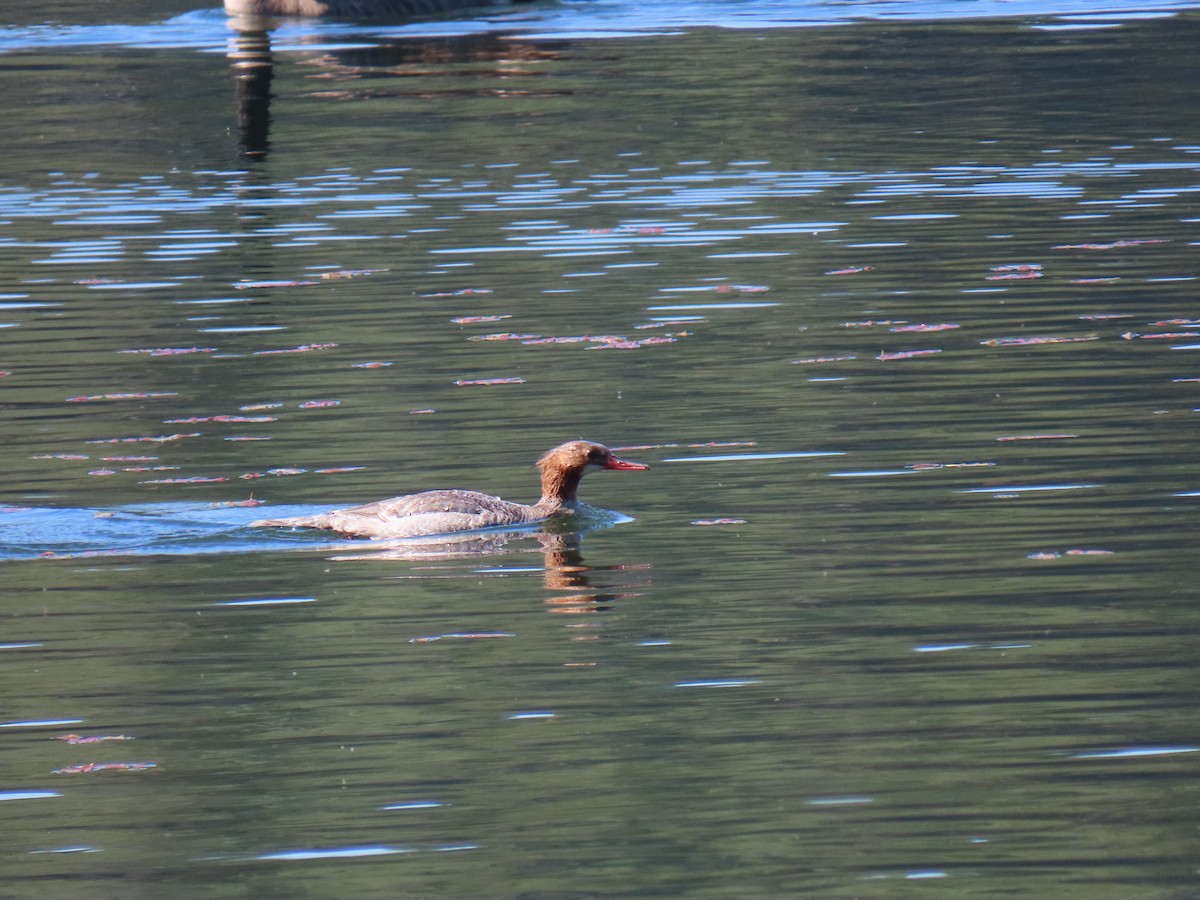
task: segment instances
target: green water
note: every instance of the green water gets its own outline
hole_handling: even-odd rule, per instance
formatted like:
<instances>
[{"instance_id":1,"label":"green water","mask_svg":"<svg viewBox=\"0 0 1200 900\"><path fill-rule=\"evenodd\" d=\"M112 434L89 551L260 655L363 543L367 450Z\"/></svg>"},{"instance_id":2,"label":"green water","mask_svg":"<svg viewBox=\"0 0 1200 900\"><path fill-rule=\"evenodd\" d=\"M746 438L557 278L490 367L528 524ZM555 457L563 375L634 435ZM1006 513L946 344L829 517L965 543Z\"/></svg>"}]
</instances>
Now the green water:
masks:
<instances>
[{"instance_id":1,"label":"green water","mask_svg":"<svg viewBox=\"0 0 1200 900\"><path fill-rule=\"evenodd\" d=\"M1196 530L1198 363L1194 15L1083 29L1038 20L871 22L810 29L706 29L635 39L434 38L343 49L317 36L276 39L268 96L240 100L229 57L182 48L32 48L0 56L7 120L0 198L0 412L4 441L0 663L0 895L22 897L1184 897L1196 895ZM547 447L580 435L607 443L652 471L590 475L582 496L634 520L584 535L577 556L527 535L482 556L356 559L289 536L263 537L240 526L275 506L361 502L433 487L469 487L528 502L536 498L533 462ZM150 543L104 537L108 513L140 503L166 504ZM225 530L187 520L205 505L247 503Z\"/></svg>"}]
</instances>

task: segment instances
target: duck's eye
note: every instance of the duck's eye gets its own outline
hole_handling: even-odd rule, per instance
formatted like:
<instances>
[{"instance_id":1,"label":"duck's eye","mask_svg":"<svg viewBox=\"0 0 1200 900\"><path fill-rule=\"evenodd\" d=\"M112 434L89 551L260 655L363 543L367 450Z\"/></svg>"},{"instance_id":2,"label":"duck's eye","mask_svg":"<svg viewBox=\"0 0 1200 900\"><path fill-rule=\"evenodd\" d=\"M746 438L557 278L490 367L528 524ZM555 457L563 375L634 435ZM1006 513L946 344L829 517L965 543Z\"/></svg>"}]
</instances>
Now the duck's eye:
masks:
<instances>
[{"instance_id":1,"label":"duck's eye","mask_svg":"<svg viewBox=\"0 0 1200 900\"><path fill-rule=\"evenodd\" d=\"M602 462L604 458L604 453L597 449L591 449L588 454L588 461L596 463Z\"/></svg>"}]
</instances>

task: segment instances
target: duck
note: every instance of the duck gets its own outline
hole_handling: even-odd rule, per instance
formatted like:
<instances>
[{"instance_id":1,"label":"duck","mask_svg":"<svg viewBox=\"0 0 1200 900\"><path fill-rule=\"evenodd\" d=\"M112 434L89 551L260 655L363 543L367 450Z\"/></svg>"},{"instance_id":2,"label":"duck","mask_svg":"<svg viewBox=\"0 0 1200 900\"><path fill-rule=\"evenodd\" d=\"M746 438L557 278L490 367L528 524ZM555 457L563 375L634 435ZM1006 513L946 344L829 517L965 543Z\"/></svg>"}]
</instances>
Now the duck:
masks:
<instances>
[{"instance_id":1,"label":"duck","mask_svg":"<svg viewBox=\"0 0 1200 900\"><path fill-rule=\"evenodd\" d=\"M489 5L489 0L225 0L225 10L229 15L356 18L425 16Z\"/></svg>"},{"instance_id":2,"label":"duck","mask_svg":"<svg viewBox=\"0 0 1200 900\"><path fill-rule=\"evenodd\" d=\"M459 533L506 526L518 526L538 522L560 514L574 514L582 505L576 496L580 482L587 472L595 470L633 471L650 469L647 465L618 458L608 447L591 441L575 440L557 446L543 454L536 464L540 474L541 498L534 504L517 503L479 492L456 489L427 491L312 515L259 520L250 523L250 527L274 527L316 529L335 532L347 537L378 539L406 538Z\"/></svg>"}]
</instances>

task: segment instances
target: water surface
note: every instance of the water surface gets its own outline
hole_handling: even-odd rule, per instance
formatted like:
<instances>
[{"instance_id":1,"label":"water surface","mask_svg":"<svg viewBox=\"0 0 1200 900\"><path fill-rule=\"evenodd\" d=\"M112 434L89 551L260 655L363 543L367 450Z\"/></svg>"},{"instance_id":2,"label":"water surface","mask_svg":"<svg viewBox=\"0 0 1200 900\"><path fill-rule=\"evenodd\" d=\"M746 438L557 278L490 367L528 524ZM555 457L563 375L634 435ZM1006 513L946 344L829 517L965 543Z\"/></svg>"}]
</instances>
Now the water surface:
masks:
<instances>
[{"instance_id":1,"label":"water surface","mask_svg":"<svg viewBox=\"0 0 1200 900\"><path fill-rule=\"evenodd\" d=\"M133 8L104 20L67 2L0 33L0 80L12 98L0 192L0 424L6 436L0 512L4 631L0 870L12 896L448 896L1181 897L1195 894L1195 570L1200 321L1195 299L1200 143L1192 93L1197 17L1187 6L1127 6L659 4L652 13L595 1L413 24L284 23L273 34L232 32L218 10ZM534 459L551 445L583 435L654 468L589 476L582 495L633 520L581 535L536 533L418 554L245 527L261 515L453 485L534 500Z\"/></svg>"}]
</instances>

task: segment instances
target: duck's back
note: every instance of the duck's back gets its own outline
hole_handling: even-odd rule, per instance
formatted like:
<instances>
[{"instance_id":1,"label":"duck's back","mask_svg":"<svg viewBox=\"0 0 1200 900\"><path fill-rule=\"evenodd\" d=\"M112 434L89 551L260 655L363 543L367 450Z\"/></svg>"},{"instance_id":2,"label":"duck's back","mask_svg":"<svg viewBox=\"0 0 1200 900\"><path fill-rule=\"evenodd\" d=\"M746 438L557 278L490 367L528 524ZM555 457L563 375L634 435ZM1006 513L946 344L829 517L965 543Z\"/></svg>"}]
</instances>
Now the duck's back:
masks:
<instances>
[{"instance_id":1,"label":"duck's back","mask_svg":"<svg viewBox=\"0 0 1200 900\"><path fill-rule=\"evenodd\" d=\"M301 527L333 530L346 535L376 538L400 538L468 531L504 525L517 525L532 522L545 516L532 506L511 502L479 492L460 490L436 490L383 500L360 506L336 510L314 516L266 520L251 523L255 526Z\"/></svg>"}]
</instances>

